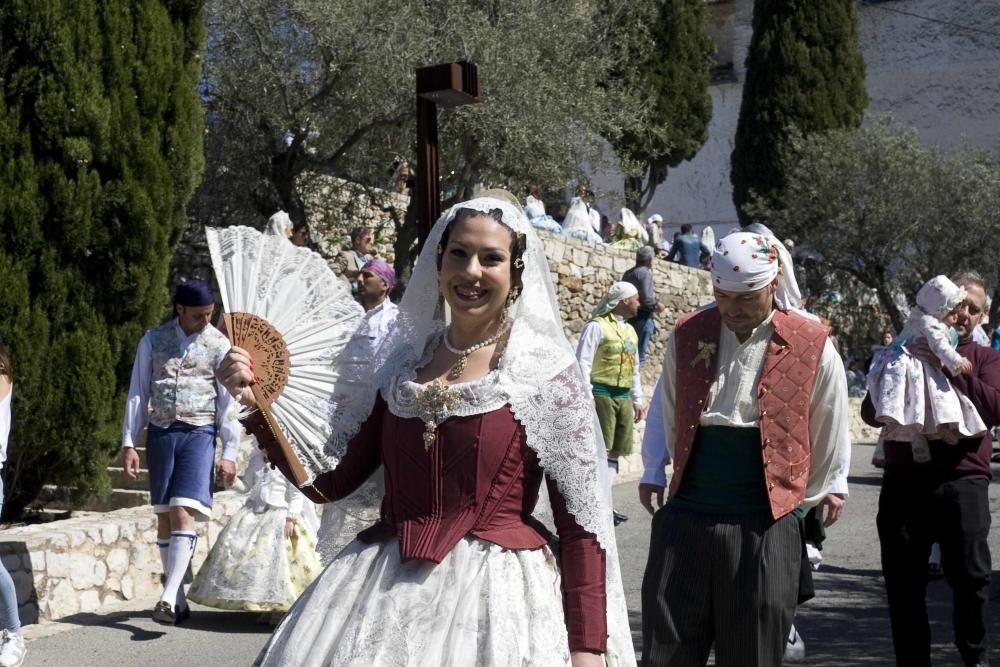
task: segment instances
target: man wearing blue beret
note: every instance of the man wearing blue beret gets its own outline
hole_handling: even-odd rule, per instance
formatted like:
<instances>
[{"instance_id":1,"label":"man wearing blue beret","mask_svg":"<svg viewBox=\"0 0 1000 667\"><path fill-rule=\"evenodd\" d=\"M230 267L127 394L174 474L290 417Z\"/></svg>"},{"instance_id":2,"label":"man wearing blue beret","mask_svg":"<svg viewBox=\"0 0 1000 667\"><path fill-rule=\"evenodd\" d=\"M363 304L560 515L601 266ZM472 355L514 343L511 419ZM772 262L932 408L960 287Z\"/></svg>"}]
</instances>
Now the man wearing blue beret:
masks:
<instances>
[{"instance_id":1,"label":"man wearing blue beret","mask_svg":"<svg viewBox=\"0 0 1000 667\"><path fill-rule=\"evenodd\" d=\"M214 296L207 281L189 280L177 284L173 302L176 316L167 323L146 332L138 344L124 417L122 436L123 467L127 475L135 480L141 464L134 445L148 423L146 445L151 501L158 521L157 538L164 574L164 591L153 612L153 620L172 626L191 615L184 595L183 584L197 540L193 522L207 520L211 517L213 468L215 464L215 440L217 432L222 441L222 454L216 472L229 485L234 479L240 429L232 396L215 380L215 369L232 345L225 335L209 323L214 310Z\"/></svg>"}]
</instances>

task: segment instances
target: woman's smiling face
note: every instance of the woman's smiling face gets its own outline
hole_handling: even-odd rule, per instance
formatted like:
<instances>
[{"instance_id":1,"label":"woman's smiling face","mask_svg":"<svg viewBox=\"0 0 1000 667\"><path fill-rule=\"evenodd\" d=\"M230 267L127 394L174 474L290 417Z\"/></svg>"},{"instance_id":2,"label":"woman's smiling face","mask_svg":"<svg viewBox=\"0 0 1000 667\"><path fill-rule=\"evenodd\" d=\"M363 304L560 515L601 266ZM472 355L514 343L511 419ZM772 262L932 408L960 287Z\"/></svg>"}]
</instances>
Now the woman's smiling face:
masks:
<instances>
[{"instance_id":1,"label":"woman's smiling face","mask_svg":"<svg viewBox=\"0 0 1000 667\"><path fill-rule=\"evenodd\" d=\"M511 288L511 257L512 231L485 213L458 219L453 223L447 242L442 251L439 273L439 283L441 292L451 309L453 318L464 320L467 325L478 325L484 328L499 320L505 308L508 294Z\"/></svg>"}]
</instances>

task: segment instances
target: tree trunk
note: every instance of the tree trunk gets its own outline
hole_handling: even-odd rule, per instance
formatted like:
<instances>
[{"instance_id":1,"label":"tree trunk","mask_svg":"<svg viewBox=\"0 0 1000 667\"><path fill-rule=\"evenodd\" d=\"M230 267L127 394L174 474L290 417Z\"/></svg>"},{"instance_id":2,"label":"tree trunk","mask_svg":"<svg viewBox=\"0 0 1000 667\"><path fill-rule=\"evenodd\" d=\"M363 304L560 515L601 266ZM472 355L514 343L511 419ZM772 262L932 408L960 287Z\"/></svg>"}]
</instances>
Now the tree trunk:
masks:
<instances>
[{"instance_id":1,"label":"tree trunk","mask_svg":"<svg viewBox=\"0 0 1000 667\"><path fill-rule=\"evenodd\" d=\"M418 243L417 206L417 199L415 196L410 198L402 225L398 225L396 229L396 238L394 244L394 267L396 275L396 286L394 290L394 296L402 295L412 274L413 267L420 250Z\"/></svg>"},{"instance_id":2,"label":"tree trunk","mask_svg":"<svg viewBox=\"0 0 1000 667\"><path fill-rule=\"evenodd\" d=\"M639 176L629 176L624 178L624 197L626 207L639 215L642 209L642 197L643 177Z\"/></svg>"}]
</instances>

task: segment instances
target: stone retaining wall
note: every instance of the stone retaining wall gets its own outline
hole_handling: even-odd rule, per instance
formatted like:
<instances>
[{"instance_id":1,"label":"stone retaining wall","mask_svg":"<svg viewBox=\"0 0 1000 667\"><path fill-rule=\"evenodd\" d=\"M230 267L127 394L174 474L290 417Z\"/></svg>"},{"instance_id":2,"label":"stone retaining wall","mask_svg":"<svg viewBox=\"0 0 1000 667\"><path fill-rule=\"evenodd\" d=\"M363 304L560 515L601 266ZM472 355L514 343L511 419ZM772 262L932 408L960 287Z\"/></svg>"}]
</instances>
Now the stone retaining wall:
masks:
<instances>
[{"instance_id":1,"label":"stone retaining wall","mask_svg":"<svg viewBox=\"0 0 1000 667\"><path fill-rule=\"evenodd\" d=\"M12 528L0 533L0 555L15 584L21 623L27 624L62 618L73 614L107 610L117 603L157 595L160 591L159 577L162 570L156 539L156 519L151 507L146 506L105 513L82 513L63 521ZM192 566L197 571L225 523L243 503L244 497L231 491L216 494L212 521L196 523L198 539Z\"/></svg>"}]
</instances>

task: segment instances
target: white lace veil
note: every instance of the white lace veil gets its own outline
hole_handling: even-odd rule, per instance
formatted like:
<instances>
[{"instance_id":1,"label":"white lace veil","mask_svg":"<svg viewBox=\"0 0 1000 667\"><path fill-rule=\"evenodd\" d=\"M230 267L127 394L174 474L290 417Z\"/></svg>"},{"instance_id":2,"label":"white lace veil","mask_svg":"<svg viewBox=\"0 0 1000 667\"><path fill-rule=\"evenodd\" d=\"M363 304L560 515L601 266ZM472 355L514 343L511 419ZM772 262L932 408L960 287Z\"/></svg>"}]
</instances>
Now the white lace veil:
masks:
<instances>
[{"instance_id":1,"label":"white lace veil","mask_svg":"<svg viewBox=\"0 0 1000 667\"><path fill-rule=\"evenodd\" d=\"M627 207L623 207L620 214L621 220L621 224L627 235L638 237L645 245L649 240L648 234L645 229L640 223L633 211Z\"/></svg>"},{"instance_id":2,"label":"white lace veil","mask_svg":"<svg viewBox=\"0 0 1000 667\"><path fill-rule=\"evenodd\" d=\"M567 340L542 243L522 211L505 201L493 198L480 198L454 205L437 221L425 243L400 305L394 330L379 349L369 393L364 396L340 397L333 436L320 456L302 461L311 477L335 467L343 455L348 442L371 411L377 388L387 387L394 378L413 369L445 325L441 310L436 255L440 237L460 209L470 209L486 213L499 208L505 225L526 237L521 294L507 312L513 322L509 340L498 368L499 383L517 420L525 429L528 445L535 451L547 476L555 481L578 525L595 535L607 554L608 664L635 665L612 520L609 471L606 462L606 452L589 389L577 363L573 347Z\"/></svg>"}]
</instances>

